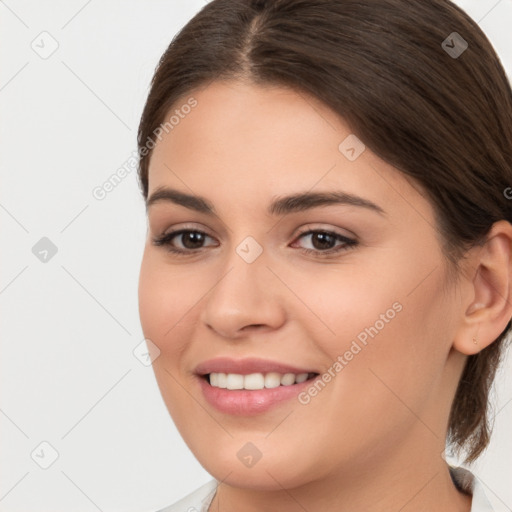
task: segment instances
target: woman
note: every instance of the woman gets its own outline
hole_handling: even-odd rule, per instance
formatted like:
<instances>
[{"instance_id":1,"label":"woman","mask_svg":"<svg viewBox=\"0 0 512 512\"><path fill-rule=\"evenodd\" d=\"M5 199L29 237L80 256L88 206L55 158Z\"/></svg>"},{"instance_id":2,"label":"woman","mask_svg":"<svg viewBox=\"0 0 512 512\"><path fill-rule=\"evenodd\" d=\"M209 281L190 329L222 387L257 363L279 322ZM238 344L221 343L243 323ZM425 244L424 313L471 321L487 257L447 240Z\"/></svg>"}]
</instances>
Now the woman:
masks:
<instances>
[{"instance_id":1,"label":"woman","mask_svg":"<svg viewBox=\"0 0 512 512\"><path fill-rule=\"evenodd\" d=\"M447 0L212 0L176 36L159 62L139 127L140 182L148 213L148 236L140 272L139 303L143 334L161 353L152 364L164 401L185 442L214 480L166 511L359 510L370 511L492 511L483 489L468 470L450 467L444 458L445 442L472 463L489 443L488 392L501 356L512 316L511 283L512 204L506 191L512 183L512 92L500 62L484 34L464 12Z\"/></svg>"}]
</instances>

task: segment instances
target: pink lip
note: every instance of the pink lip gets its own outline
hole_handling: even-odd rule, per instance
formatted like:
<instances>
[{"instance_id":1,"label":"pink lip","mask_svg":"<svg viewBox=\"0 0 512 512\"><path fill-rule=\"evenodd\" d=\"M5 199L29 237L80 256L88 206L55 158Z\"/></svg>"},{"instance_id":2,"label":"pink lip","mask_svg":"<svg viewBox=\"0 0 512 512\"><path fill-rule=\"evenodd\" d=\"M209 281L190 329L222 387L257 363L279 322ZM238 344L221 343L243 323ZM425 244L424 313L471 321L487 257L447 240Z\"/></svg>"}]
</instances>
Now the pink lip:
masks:
<instances>
[{"instance_id":1,"label":"pink lip","mask_svg":"<svg viewBox=\"0 0 512 512\"><path fill-rule=\"evenodd\" d=\"M313 369L301 368L273 361L256 358L246 358L237 360L225 357L221 357L205 361L199 364L195 369L195 373L199 375L205 375L213 372L218 373L235 373L245 375L253 373L267 373L271 372L300 374L301 373L319 373Z\"/></svg>"},{"instance_id":2,"label":"pink lip","mask_svg":"<svg viewBox=\"0 0 512 512\"><path fill-rule=\"evenodd\" d=\"M228 358L217 358L200 363L195 369L203 395L206 401L222 413L241 416L247 416L263 413L283 402L297 397L300 392L312 384L317 377L293 385L257 390L230 390L211 386L204 376L210 373L235 373L245 375L253 373L267 373L271 372L300 374L301 373L320 373L306 368L301 368L267 360L255 358L247 358L239 360Z\"/></svg>"},{"instance_id":3,"label":"pink lip","mask_svg":"<svg viewBox=\"0 0 512 512\"><path fill-rule=\"evenodd\" d=\"M297 397L298 394L313 383L318 377L305 381L301 383L273 388L258 390L229 390L211 386L205 378L199 377L199 382L203 395L208 403L221 412L226 414L238 416L249 416L263 413L283 402Z\"/></svg>"}]
</instances>

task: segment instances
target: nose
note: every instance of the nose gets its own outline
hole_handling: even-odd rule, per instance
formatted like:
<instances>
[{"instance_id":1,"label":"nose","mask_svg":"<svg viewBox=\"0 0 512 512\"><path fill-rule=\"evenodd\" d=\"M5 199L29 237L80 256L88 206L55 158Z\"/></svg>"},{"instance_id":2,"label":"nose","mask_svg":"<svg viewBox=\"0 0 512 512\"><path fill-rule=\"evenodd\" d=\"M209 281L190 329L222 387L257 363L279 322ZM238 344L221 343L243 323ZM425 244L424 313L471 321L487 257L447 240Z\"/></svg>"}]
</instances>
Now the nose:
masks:
<instances>
[{"instance_id":1,"label":"nose","mask_svg":"<svg viewBox=\"0 0 512 512\"><path fill-rule=\"evenodd\" d=\"M282 284L272 271L267 266L268 262L263 254L251 263L247 262L234 251L231 256L202 302L203 306L200 317L200 321L219 336L232 339L240 338L254 331L267 332L278 328L286 321L285 306L285 298Z\"/></svg>"}]
</instances>

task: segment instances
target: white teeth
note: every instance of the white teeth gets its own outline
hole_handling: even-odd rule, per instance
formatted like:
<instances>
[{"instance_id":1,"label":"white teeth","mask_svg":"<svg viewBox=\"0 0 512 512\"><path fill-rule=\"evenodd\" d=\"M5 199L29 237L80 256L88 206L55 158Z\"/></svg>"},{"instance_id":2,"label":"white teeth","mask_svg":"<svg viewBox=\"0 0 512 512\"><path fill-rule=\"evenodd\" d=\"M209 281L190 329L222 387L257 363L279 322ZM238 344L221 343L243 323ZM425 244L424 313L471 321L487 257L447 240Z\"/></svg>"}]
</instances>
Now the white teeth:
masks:
<instances>
[{"instance_id":1,"label":"white teeth","mask_svg":"<svg viewBox=\"0 0 512 512\"><path fill-rule=\"evenodd\" d=\"M239 374L227 374L227 389L231 390L242 389L244 388L244 376Z\"/></svg>"},{"instance_id":2,"label":"white teeth","mask_svg":"<svg viewBox=\"0 0 512 512\"><path fill-rule=\"evenodd\" d=\"M227 375L224 373L220 373L218 374L217 375L217 386L220 388L227 388Z\"/></svg>"},{"instance_id":3,"label":"white teeth","mask_svg":"<svg viewBox=\"0 0 512 512\"><path fill-rule=\"evenodd\" d=\"M291 385L295 383L295 375L292 373L285 373L281 378L281 385Z\"/></svg>"},{"instance_id":4,"label":"white teeth","mask_svg":"<svg viewBox=\"0 0 512 512\"><path fill-rule=\"evenodd\" d=\"M210 373L210 384L215 387L219 387L218 383L218 379L220 374L216 373L212 373L211 375Z\"/></svg>"},{"instance_id":5,"label":"white teeth","mask_svg":"<svg viewBox=\"0 0 512 512\"><path fill-rule=\"evenodd\" d=\"M287 386L306 381L308 377L308 373L295 374L291 373L282 374L275 372L270 372L266 374L260 373L247 374L249 375L218 373L209 373L209 379L210 383L213 387L224 388L231 390L247 389L248 390L258 390L268 388L275 388L282 385Z\"/></svg>"},{"instance_id":6,"label":"white teeth","mask_svg":"<svg viewBox=\"0 0 512 512\"><path fill-rule=\"evenodd\" d=\"M265 379L264 382L265 388L272 388L279 387L281 384L281 374L273 372L272 372L265 375Z\"/></svg>"},{"instance_id":7,"label":"white teeth","mask_svg":"<svg viewBox=\"0 0 512 512\"><path fill-rule=\"evenodd\" d=\"M264 387L264 378L263 374L259 373L253 373L255 374L244 375L244 389L254 390L263 389Z\"/></svg>"}]
</instances>

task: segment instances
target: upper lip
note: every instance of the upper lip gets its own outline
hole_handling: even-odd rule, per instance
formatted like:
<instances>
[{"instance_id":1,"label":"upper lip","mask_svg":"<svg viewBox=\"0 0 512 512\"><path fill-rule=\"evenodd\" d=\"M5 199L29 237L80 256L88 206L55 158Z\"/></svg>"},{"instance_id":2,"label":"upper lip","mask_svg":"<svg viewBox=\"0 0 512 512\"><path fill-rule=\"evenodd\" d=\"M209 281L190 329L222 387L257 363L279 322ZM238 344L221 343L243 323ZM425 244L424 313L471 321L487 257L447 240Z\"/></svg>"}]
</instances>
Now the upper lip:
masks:
<instances>
[{"instance_id":1,"label":"upper lip","mask_svg":"<svg viewBox=\"0 0 512 512\"><path fill-rule=\"evenodd\" d=\"M232 373L245 375L253 373L264 373L275 372L283 374L288 373L300 374L303 373L318 373L313 370L305 368L301 368L275 361L256 358L235 359L226 357L220 357L204 361L195 368L196 375L204 375L212 373Z\"/></svg>"}]
</instances>

